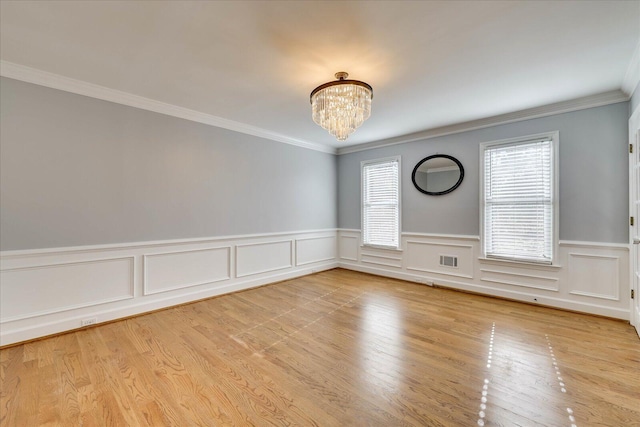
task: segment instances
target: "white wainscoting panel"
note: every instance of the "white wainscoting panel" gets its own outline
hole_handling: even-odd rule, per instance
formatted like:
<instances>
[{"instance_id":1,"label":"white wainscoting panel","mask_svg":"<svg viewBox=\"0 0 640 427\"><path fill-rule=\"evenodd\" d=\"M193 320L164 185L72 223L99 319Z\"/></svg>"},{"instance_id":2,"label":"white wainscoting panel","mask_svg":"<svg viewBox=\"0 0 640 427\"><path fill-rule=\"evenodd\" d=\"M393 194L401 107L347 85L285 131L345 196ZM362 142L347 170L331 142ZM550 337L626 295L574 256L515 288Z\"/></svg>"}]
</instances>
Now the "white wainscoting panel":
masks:
<instances>
[{"instance_id":1,"label":"white wainscoting panel","mask_svg":"<svg viewBox=\"0 0 640 427\"><path fill-rule=\"evenodd\" d=\"M340 266L345 268L422 283L428 283L524 301L629 320L629 245L560 241L560 265L553 268L491 262L479 259L479 237L403 233L400 251L360 248L360 230L326 230L134 243L68 248L0 252L0 346L79 328L82 320L95 319L99 323L304 275ZM458 256L458 268L438 266L440 255Z\"/></svg>"},{"instance_id":2,"label":"white wainscoting panel","mask_svg":"<svg viewBox=\"0 0 640 427\"><path fill-rule=\"evenodd\" d=\"M231 246L217 248L197 249L176 252L160 253L144 255L144 280L143 285L144 295L148 295L216 282L230 279Z\"/></svg>"},{"instance_id":3,"label":"white wainscoting panel","mask_svg":"<svg viewBox=\"0 0 640 427\"><path fill-rule=\"evenodd\" d=\"M2 322L13 321L36 316L61 312L116 301L133 298L134 268L134 257L124 257L45 265L36 265L11 269L3 269L0 273L1 292L0 313Z\"/></svg>"},{"instance_id":4,"label":"white wainscoting panel","mask_svg":"<svg viewBox=\"0 0 640 427\"><path fill-rule=\"evenodd\" d=\"M346 235L341 232L339 236L339 247L338 254L340 259L350 261L358 261L358 256L359 236Z\"/></svg>"},{"instance_id":5,"label":"white wainscoting panel","mask_svg":"<svg viewBox=\"0 0 640 427\"><path fill-rule=\"evenodd\" d=\"M339 267L426 284L432 284L520 301L629 320L630 315L629 302L624 296L629 293L629 245L622 244L564 241L559 242L559 264L552 266L482 259L479 237L418 233L402 233L401 251L384 251L363 247L358 252L359 230L340 229L338 233L339 245ZM457 268L440 265L440 255L458 257Z\"/></svg>"},{"instance_id":6,"label":"white wainscoting panel","mask_svg":"<svg viewBox=\"0 0 640 427\"><path fill-rule=\"evenodd\" d=\"M361 251L360 260L362 263L397 268L402 268L402 256L399 251L368 248Z\"/></svg>"},{"instance_id":7,"label":"white wainscoting panel","mask_svg":"<svg viewBox=\"0 0 640 427\"><path fill-rule=\"evenodd\" d=\"M336 256L336 235L330 236L312 237L310 238L296 239L296 265L301 266L324 261L335 260Z\"/></svg>"},{"instance_id":8,"label":"white wainscoting panel","mask_svg":"<svg viewBox=\"0 0 640 427\"><path fill-rule=\"evenodd\" d=\"M473 277L473 261L474 247L470 244L439 242L423 240L405 240L406 255L406 268L409 270L472 279ZM457 267L440 266L440 255L458 257Z\"/></svg>"},{"instance_id":9,"label":"white wainscoting panel","mask_svg":"<svg viewBox=\"0 0 640 427\"><path fill-rule=\"evenodd\" d=\"M0 252L0 346L6 345L79 328L85 320L100 323L305 275L337 267L337 229L308 231L132 243L34 250Z\"/></svg>"},{"instance_id":10,"label":"white wainscoting panel","mask_svg":"<svg viewBox=\"0 0 640 427\"><path fill-rule=\"evenodd\" d=\"M284 240L275 242L265 242L245 244L236 246L236 277L243 277L289 268L293 265L292 261L293 249L293 240Z\"/></svg>"},{"instance_id":11,"label":"white wainscoting panel","mask_svg":"<svg viewBox=\"0 0 640 427\"><path fill-rule=\"evenodd\" d=\"M527 272L526 268L521 272L507 271L495 268L481 268L481 281L496 284L500 284L552 291L559 291L559 278L551 275L546 276L542 275L535 271L531 271Z\"/></svg>"},{"instance_id":12,"label":"white wainscoting panel","mask_svg":"<svg viewBox=\"0 0 640 427\"><path fill-rule=\"evenodd\" d=\"M614 256L596 255L570 252L568 260L569 265L570 289L570 294L614 300L619 300L619 273L620 267L619 257Z\"/></svg>"}]
</instances>

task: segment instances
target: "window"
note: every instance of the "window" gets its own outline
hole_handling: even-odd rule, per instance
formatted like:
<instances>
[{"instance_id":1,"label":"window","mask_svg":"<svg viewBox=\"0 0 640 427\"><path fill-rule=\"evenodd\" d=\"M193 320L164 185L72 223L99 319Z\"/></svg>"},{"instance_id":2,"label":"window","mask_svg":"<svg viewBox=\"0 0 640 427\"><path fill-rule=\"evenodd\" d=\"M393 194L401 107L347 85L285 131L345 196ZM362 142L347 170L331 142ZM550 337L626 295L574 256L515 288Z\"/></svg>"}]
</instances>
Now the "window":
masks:
<instances>
[{"instance_id":1,"label":"window","mask_svg":"<svg viewBox=\"0 0 640 427\"><path fill-rule=\"evenodd\" d=\"M363 244L397 249L399 248L400 222L400 157L362 162L362 214Z\"/></svg>"},{"instance_id":2,"label":"window","mask_svg":"<svg viewBox=\"0 0 640 427\"><path fill-rule=\"evenodd\" d=\"M483 252L485 257L530 262L553 264L556 251L558 214L557 203L557 175L556 168L558 144L558 132L540 135L513 140L481 144L481 220Z\"/></svg>"}]
</instances>

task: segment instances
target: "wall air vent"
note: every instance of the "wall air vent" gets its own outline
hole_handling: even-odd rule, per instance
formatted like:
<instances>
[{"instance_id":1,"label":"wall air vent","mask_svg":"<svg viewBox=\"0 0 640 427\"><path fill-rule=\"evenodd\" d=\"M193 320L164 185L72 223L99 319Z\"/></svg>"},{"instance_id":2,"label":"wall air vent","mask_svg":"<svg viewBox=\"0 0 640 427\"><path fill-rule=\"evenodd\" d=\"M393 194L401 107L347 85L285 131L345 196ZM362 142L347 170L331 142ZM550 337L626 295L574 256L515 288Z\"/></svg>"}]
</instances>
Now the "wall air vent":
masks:
<instances>
[{"instance_id":1,"label":"wall air vent","mask_svg":"<svg viewBox=\"0 0 640 427\"><path fill-rule=\"evenodd\" d=\"M440 255L440 265L442 266L453 267L457 268L458 266L458 259L456 256L444 255Z\"/></svg>"}]
</instances>

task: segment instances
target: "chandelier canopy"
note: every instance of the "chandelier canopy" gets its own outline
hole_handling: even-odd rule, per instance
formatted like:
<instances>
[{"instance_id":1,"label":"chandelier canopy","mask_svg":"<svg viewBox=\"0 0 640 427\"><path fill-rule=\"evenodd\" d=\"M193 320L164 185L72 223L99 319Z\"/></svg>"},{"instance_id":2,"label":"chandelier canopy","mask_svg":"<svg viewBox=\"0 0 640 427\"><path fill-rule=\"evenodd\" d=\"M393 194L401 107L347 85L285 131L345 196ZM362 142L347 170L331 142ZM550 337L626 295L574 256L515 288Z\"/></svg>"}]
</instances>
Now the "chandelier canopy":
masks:
<instances>
[{"instance_id":1,"label":"chandelier canopy","mask_svg":"<svg viewBox=\"0 0 640 427\"><path fill-rule=\"evenodd\" d=\"M373 96L372 86L364 82L356 80L347 80L348 72L339 72L334 75L339 80L326 83L315 88L311 93L310 97L313 121L325 129L339 141L343 141L369 118L371 111L371 103Z\"/></svg>"}]
</instances>

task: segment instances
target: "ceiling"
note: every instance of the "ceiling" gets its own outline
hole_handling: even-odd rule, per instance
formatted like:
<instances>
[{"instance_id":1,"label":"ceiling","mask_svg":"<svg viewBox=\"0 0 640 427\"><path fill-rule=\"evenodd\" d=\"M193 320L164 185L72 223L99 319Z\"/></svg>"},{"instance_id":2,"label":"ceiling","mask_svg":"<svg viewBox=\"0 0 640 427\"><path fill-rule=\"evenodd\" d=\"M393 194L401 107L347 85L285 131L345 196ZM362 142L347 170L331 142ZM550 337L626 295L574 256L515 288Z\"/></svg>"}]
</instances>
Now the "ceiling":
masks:
<instances>
[{"instance_id":1,"label":"ceiling","mask_svg":"<svg viewBox=\"0 0 640 427\"><path fill-rule=\"evenodd\" d=\"M640 27L640 1L608 1L421 1L344 2L340 1L154 1L2 1L0 8L0 58L4 67L18 65L187 109L254 134L334 148L383 140L625 88L625 78L636 73ZM374 97L371 118L344 142L339 142L312 121L309 100L311 89L334 78L336 71L347 71L351 77L373 85Z\"/></svg>"}]
</instances>

